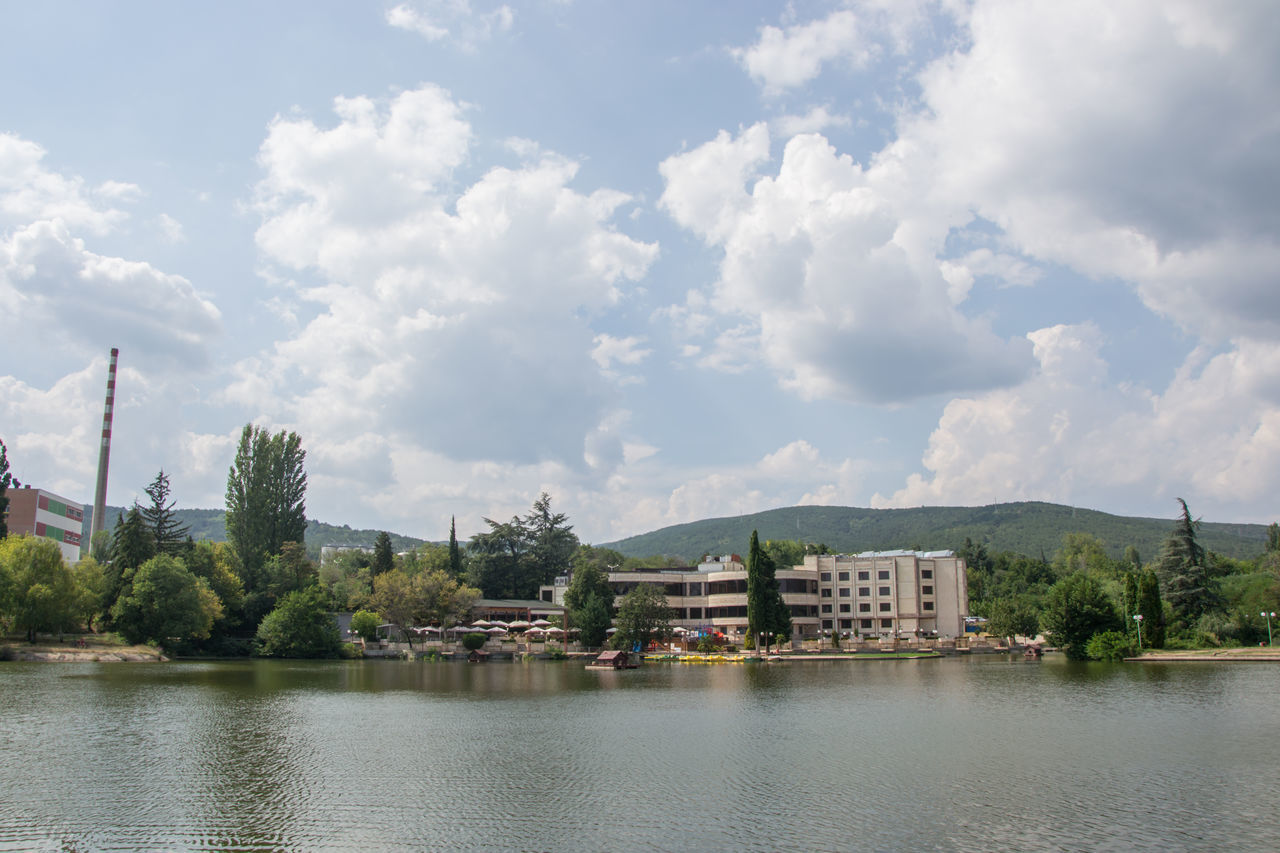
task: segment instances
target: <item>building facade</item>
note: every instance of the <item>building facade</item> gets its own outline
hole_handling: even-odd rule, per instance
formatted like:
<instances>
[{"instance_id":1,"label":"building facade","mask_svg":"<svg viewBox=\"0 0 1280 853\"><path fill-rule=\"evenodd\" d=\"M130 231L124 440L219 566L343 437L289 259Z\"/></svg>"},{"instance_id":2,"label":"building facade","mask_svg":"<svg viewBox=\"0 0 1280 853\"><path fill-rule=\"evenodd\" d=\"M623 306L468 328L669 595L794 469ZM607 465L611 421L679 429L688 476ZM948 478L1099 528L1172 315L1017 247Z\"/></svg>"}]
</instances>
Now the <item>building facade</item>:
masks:
<instances>
[{"instance_id":1,"label":"building facade","mask_svg":"<svg viewBox=\"0 0 1280 853\"><path fill-rule=\"evenodd\" d=\"M57 541L64 560L72 564L80 559L85 507L42 489L26 487L19 489L10 489L6 493L10 500L7 524L10 535L32 535Z\"/></svg>"},{"instance_id":2,"label":"building facade","mask_svg":"<svg viewBox=\"0 0 1280 853\"><path fill-rule=\"evenodd\" d=\"M950 551L923 552L895 551L842 555L809 555L804 565L775 571L782 596L791 613L794 639L811 639L836 632L846 636L955 638L963 635L968 603L965 562ZM643 583L661 587L674 614L670 624L701 633L719 632L734 640L745 639L747 623L746 566L738 555L724 555L694 567L610 572L607 576L617 598ZM540 588L543 600L561 605L569 577L561 577L553 584Z\"/></svg>"}]
</instances>

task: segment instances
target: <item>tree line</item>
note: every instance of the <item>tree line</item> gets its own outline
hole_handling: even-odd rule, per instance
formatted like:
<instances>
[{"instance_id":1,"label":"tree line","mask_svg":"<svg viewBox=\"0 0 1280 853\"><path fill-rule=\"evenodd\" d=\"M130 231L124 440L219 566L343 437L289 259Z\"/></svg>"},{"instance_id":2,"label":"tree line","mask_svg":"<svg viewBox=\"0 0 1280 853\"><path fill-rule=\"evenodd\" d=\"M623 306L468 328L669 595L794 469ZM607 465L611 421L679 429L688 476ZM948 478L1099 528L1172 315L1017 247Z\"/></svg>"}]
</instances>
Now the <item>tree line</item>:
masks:
<instances>
[{"instance_id":1,"label":"tree line","mask_svg":"<svg viewBox=\"0 0 1280 853\"><path fill-rule=\"evenodd\" d=\"M1135 547L1127 546L1121 559L1110 559L1101 540L1085 533L1067 534L1052 559L1005 552L989 554L984 546L967 538L956 552L966 560L971 613L988 618L987 633L999 637L1034 636L1040 632L1074 658L1116 659L1136 654L1139 649L1184 648L1254 645L1266 639L1265 613L1273 611L1280 598L1280 524L1270 524L1264 551L1252 560L1237 560L1216 554L1199 544L1198 527L1185 501L1178 498L1180 511L1157 555L1145 563Z\"/></svg>"}]
</instances>

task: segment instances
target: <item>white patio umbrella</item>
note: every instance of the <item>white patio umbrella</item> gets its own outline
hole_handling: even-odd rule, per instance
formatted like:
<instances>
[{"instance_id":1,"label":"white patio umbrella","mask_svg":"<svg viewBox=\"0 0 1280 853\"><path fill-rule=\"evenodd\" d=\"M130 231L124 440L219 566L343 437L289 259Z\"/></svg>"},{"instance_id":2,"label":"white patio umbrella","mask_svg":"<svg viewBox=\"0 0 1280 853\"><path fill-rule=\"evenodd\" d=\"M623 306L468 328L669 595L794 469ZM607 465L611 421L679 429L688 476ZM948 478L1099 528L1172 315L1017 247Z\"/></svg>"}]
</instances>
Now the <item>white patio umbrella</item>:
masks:
<instances>
[{"instance_id":1,"label":"white patio umbrella","mask_svg":"<svg viewBox=\"0 0 1280 853\"><path fill-rule=\"evenodd\" d=\"M476 620L472 623L472 627L486 628L490 627L493 623L482 619L478 619L480 620Z\"/></svg>"},{"instance_id":2,"label":"white patio umbrella","mask_svg":"<svg viewBox=\"0 0 1280 853\"><path fill-rule=\"evenodd\" d=\"M542 634L547 632L543 628L537 627L532 627L525 632L527 635Z\"/></svg>"},{"instance_id":3,"label":"white patio umbrella","mask_svg":"<svg viewBox=\"0 0 1280 853\"><path fill-rule=\"evenodd\" d=\"M492 620L490 624L494 626L504 627L508 627L508 623L502 620Z\"/></svg>"},{"instance_id":4,"label":"white patio umbrella","mask_svg":"<svg viewBox=\"0 0 1280 853\"><path fill-rule=\"evenodd\" d=\"M678 634L685 634L689 632L683 627L678 626L673 629L673 633Z\"/></svg>"},{"instance_id":5,"label":"white patio umbrella","mask_svg":"<svg viewBox=\"0 0 1280 853\"><path fill-rule=\"evenodd\" d=\"M561 635L565 633L563 629L555 626L551 626L553 627L546 628L545 631L548 634L557 635Z\"/></svg>"},{"instance_id":6,"label":"white patio umbrella","mask_svg":"<svg viewBox=\"0 0 1280 853\"><path fill-rule=\"evenodd\" d=\"M487 633L492 634L490 635L506 634L507 630L499 626L495 626L488 628Z\"/></svg>"},{"instance_id":7,"label":"white patio umbrella","mask_svg":"<svg viewBox=\"0 0 1280 853\"><path fill-rule=\"evenodd\" d=\"M531 624L538 627L547 627L554 624L544 619L536 619Z\"/></svg>"},{"instance_id":8,"label":"white patio umbrella","mask_svg":"<svg viewBox=\"0 0 1280 853\"><path fill-rule=\"evenodd\" d=\"M611 627L605 632L608 634L613 634L617 632L619 630L615 627Z\"/></svg>"},{"instance_id":9,"label":"white patio umbrella","mask_svg":"<svg viewBox=\"0 0 1280 853\"><path fill-rule=\"evenodd\" d=\"M525 620L517 620L512 622L508 623L508 628L515 629L527 629L533 624Z\"/></svg>"}]
</instances>

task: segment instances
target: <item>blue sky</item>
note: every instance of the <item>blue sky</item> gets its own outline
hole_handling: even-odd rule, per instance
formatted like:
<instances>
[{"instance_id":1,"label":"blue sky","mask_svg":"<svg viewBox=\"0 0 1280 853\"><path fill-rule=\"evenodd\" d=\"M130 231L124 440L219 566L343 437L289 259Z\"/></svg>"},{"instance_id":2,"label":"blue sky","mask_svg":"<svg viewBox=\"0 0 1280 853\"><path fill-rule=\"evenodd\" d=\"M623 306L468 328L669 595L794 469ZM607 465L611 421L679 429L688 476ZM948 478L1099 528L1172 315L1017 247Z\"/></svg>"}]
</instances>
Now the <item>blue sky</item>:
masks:
<instances>
[{"instance_id":1,"label":"blue sky","mask_svg":"<svg viewBox=\"0 0 1280 853\"><path fill-rule=\"evenodd\" d=\"M91 503L107 350L122 350L109 502L127 505L163 467L181 507L220 507L238 430L247 422L300 432L308 452L310 516L440 539L455 513L464 536L550 492L585 540L601 542L685 521L803 503L885 507L1046 500L1125 514L1174 516L1179 495L1207 520L1272 522L1280 476L1280 25L1269 3L1131 2L602 3L430 1L395 3L0 3L0 313L0 431L18 479Z\"/></svg>"}]
</instances>

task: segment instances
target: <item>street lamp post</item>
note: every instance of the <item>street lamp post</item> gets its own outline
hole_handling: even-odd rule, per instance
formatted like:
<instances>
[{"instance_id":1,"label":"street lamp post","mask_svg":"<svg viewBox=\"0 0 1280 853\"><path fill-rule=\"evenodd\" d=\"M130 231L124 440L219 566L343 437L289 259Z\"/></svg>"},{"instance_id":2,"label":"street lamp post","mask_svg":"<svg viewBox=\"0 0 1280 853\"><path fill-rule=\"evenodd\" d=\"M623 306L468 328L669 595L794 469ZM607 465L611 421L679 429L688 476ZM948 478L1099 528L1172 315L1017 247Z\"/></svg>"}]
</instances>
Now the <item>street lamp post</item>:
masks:
<instances>
[{"instance_id":1,"label":"street lamp post","mask_svg":"<svg viewBox=\"0 0 1280 853\"><path fill-rule=\"evenodd\" d=\"M1276 617L1275 612L1263 612L1259 614L1267 619L1268 639L1268 647L1272 647L1272 640L1271 619Z\"/></svg>"},{"instance_id":2,"label":"street lamp post","mask_svg":"<svg viewBox=\"0 0 1280 853\"><path fill-rule=\"evenodd\" d=\"M1138 614L1133 617L1137 625L1137 634L1139 650L1140 654L1142 650L1142 646L1141 627L1144 615Z\"/></svg>"}]
</instances>

